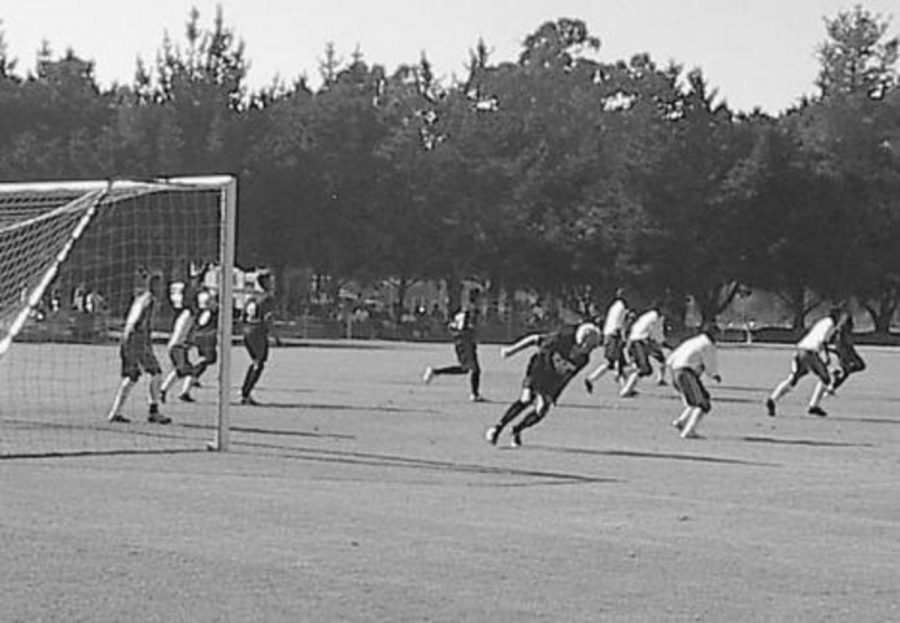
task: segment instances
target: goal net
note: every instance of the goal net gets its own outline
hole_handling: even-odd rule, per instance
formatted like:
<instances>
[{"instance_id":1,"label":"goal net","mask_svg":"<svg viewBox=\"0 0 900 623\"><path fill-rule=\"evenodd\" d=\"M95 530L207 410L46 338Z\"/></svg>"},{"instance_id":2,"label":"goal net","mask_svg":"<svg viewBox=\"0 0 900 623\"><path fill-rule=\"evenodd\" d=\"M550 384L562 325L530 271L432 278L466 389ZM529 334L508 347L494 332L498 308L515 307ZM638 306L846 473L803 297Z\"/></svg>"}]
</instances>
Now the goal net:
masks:
<instances>
[{"instance_id":1,"label":"goal net","mask_svg":"<svg viewBox=\"0 0 900 623\"><path fill-rule=\"evenodd\" d=\"M233 264L236 182L230 175L145 181L49 182L0 184L0 458L91 453L140 452L227 448L232 305L215 303L232 301L231 278ZM206 312L205 342L218 343L216 361L200 374L199 383L189 392L196 402L178 401L180 390L167 392L167 401L156 408L172 421L166 425L147 421L156 392L149 392L151 375L141 373L119 411L128 422L110 422L108 416L123 382L122 337L127 318L149 275L158 275L161 285L151 310L149 348L160 364L163 379L173 368L166 345L180 308L170 300L169 290L181 292L183 304L195 309L198 298ZM194 338L198 322L187 336L188 360L199 361ZM187 378L177 378L179 389Z\"/></svg>"}]
</instances>

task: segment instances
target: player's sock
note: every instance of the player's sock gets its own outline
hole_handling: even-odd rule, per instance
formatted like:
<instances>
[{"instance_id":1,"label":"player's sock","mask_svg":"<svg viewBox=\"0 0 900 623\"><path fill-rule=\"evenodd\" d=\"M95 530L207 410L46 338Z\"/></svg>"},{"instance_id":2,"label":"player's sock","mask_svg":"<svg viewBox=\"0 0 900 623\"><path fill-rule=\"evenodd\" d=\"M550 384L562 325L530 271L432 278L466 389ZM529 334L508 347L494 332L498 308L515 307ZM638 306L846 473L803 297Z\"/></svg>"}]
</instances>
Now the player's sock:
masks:
<instances>
[{"instance_id":1,"label":"player's sock","mask_svg":"<svg viewBox=\"0 0 900 623\"><path fill-rule=\"evenodd\" d=\"M626 397L633 396L635 392L635 387L638 381L639 377L639 371L635 370L630 375L620 391L620 397Z\"/></svg>"},{"instance_id":2,"label":"player's sock","mask_svg":"<svg viewBox=\"0 0 900 623\"><path fill-rule=\"evenodd\" d=\"M529 405L520 401L516 401L510 405L498 423L497 427L500 431L511 421L521 413Z\"/></svg>"},{"instance_id":3,"label":"player's sock","mask_svg":"<svg viewBox=\"0 0 900 623\"><path fill-rule=\"evenodd\" d=\"M695 429L704 414L702 408L696 407L691 410L689 418L681 433L681 437L685 439L694 438L698 436Z\"/></svg>"}]
</instances>

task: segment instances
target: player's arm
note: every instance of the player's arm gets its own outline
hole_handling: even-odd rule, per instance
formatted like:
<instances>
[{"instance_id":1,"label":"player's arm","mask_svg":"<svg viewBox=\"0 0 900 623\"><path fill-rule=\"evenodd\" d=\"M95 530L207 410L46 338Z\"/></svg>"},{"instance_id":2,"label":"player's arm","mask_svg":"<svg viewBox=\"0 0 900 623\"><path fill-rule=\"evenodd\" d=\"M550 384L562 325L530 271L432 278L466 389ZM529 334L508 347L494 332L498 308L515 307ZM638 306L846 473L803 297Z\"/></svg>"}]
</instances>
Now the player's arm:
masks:
<instances>
[{"instance_id":1,"label":"player's arm","mask_svg":"<svg viewBox=\"0 0 900 623\"><path fill-rule=\"evenodd\" d=\"M501 357L508 358L527 348L537 345L541 338L541 334L533 334L525 337L510 346L505 347L501 347L500 352Z\"/></svg>"}]
</instances>

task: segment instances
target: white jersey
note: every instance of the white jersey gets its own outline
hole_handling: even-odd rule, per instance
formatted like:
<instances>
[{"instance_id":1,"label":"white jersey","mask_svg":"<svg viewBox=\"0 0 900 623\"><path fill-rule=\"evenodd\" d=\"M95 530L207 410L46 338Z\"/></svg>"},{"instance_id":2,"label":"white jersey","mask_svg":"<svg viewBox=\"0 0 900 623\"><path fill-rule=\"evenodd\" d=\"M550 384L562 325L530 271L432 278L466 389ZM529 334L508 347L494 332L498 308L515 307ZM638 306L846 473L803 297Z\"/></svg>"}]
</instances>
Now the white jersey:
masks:
<instances>
[{"instance_id":1,"label":"white jersey","mask_svg":"<svg viewBox=\"0 0 900 623\"><path fill-rule=\"evenodd\" d=\"M670 369L675 370L690 368L699 374L705 373L711 377L718 374L717 355L716 347L708 335L702 333L682 342L668 357L666 363Z\"/></svg>"},{"instance_id":2,"label":"white jersey","mask_svg":"<svg viewBox=\"0 0 900 623\"><path fill-rule=\"evenodd\" d=\"M802 339L798 342L797 347L800 350L819 352L825 349L825 345L829 342L835 330L835 322L830 316L821 319L815 323Z\"/></svg>"},{"instance_id":3,"label":"white jersey","mask_svg":"<svg viewBox=\"0 0 900 623\"><path fill-rule=\"evenodd\" d=\"M181 311L175 321L171 335L166 348L171 349L176 346L186 346L188 338L193 327L193 314L186 309Z\"/></svg>"},{"instance_id":4,"label":"white jersey","mask_svg":"<svg viewBox=\"0 0 900 623\"><path fill-rule=\"evenodd\" d=\"M621 332L624 326L625 318L627 310L624 302L620 299L616 299L610 306L607 312L603 328L603 336L611 336Z\"/></svg>"},{"instance_id":5,"label":"white jersey","mask_svg":"<svg viewBox=\"0 0 900 623\"><path fill-rule=\"evenodd\" d=\"M651 309L637 318L631 328L628 339L631 341L654 340L660 343L664 341L663 319L659 312Z\"/></svg>"}]
</instances>

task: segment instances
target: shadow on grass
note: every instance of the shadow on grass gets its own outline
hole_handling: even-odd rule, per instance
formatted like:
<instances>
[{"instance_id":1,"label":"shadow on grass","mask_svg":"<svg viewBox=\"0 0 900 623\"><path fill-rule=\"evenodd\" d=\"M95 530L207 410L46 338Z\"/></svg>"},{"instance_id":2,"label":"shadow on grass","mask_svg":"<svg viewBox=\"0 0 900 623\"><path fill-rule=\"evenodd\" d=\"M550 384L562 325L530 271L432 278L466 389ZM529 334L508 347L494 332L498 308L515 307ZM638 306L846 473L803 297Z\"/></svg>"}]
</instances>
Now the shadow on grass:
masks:
<instances>
[{"instance_id":1,"label":"shadow on grass","mask_svg":"<svg viewBox=\"0 0 900 623\"><path fill-rule=\"evenodd\" d=\"M262 452L275 455L280 458L348 465L436 472L535 479L540 482L527 482L512 484L495 484L492 486L535 486L540 485L620 483L619 479L600 478L571 473L510 468L478 464L435 460L395 455L281 446L276 444L245 442L234 442L233 447L240 447L251 452Z\"/></svg>"},{"instance_id":2,"label":"shadow on grass","mask_svg":"<svg viewBox=\"0 0 900 623\"><path fill-rule=\"evenodd\" d=\"M549 451L570 454L590 455L659 460L670 460L724 464L744 465L766 467L779 467L778 464L719 457L689 454L633 451L621 450L601 450L541 445L532 445L527 447Z\"/></svg>"},{"instance_id":3,"label":"shadow on grass","mask_svg":"<svg viewBox=\"0 0 900 623\"><path fill-rule=\"evenodd\" d=\"M272 409L295 410L305 409L329 411L354 411L396 413L440 413L436 410L430 409L406 408L383 406L365 406L355 405L304 403L268 403L262 402L257 405L251 406L242 405L239 403L233 403L231 408L235 408L260 413L267 409Z\"/></svg>"},{"instance_id":4,"label":"shadow on grass","mask_svg":"<svg viewBox=\"0 0 900 623\"><path fill-rule=\"evenodd\" d=\"M802 439L784 439L769 437L748 436L740 438L744 441L755 443L765 443L783 445L789 445L813 447L873 447L873 444L865 443L855 443L831 441L812 440Z\"/></svg>"}]
</instances>

